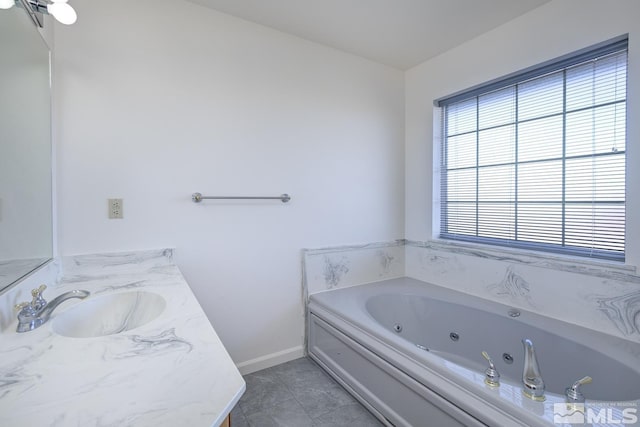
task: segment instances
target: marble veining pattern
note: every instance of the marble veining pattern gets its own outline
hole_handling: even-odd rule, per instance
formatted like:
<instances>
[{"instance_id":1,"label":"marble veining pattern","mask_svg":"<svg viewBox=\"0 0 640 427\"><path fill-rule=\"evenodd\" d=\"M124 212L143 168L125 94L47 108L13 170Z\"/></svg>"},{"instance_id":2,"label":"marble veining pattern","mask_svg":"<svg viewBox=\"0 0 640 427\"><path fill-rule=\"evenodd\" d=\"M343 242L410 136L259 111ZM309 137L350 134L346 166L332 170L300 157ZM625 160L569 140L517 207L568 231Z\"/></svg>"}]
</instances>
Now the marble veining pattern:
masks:
<instances>
[{"instance_id":1,"label":"marble veining pattern","mask_svg":"<svg viewBox=\"0 0 640 427\"><path fill-rule=\"evenodd\" d=\"M193 345L184 339L177 336L175 332L175 328L171 328L153 336L146 336L134 335L129 338L133 344L130 350L117 356L118 358L127 357L133 357L141 355L153 355L157 356L164 353L178 351L189 353L193 350Z\"/></svg>"},{"instance_id":2,"label":"marble veining pattern","mask_svg":"<svg viewBox=\"0 0 640 427\"><path fill-rule=\"evenodd\" d=\"M136 281L130 282L123 285L111 286L107 286L100 290L94 293L96 294L105 293L109 293L115 291L121 290L125 290L140 289L148 285L148 280L138 280Z\"/></svg>"},{"instance_id":3,"label":"marble veining pattern","mask_svg":"<svg viewBox=\"0 0 640 427\"><path fill-rule=\"evenodd\" d=\"M640 281L632 266L614 265L578 260L572 266L570 260L558 258L505 253L490 249L466 248L459 245L439 242L416 242L408 241L406 249L406 266L407 276L491 300L505 300L515 308L534 309L540 314L640 343L640 309L639 305Z\"/></svg>"},{"instance_id":4,"label":"marble veining pattern","mask_svg":"<svg viewBox=\"0 0 640 427\"><path fill-rule=\"evenodd\" d=\"M403 247L407 241L403 239L397 239L397 240L385 242L375 242L363 244L333 246L320 248L308 249L304 249L304 251L310 254L335 253L342 252L356 252L364 250L395 247Z\"/></svg>"},{"instance_id":5,"label":"marble veining pattern","mask_svg":"<svg viewBox=\"0 0 640 427\"><path fill-rule=\"evenodd\" d=\"M15 332L16 320L0 332L0 426L102 426L171 427L182 425L209 427L219 425L244 392L245 383L172 259L171 249L130 253L80 256L62 260L64 275L59 283L51 283L45 293L47 300L71 289L86 289L92 293L85 301L108 294L132 292L143 290L158 294L168 301L164 311L156 318L136 328L113 335L88 338L68 338L55 333L52 325L56 318L84 301L68 300L57 309L48 323L33 331L20 334Z\"/></svg>"},{"instance_id":6,"label":"marble veining pattern","mask_svg":"<svg viewBox=\"0 0 640 427\"><path fill-rule=\"evenodd\" d=\"M66 257L63 260L63 267L64 271L73 270L75 265L76 268L89 268L91 272L100 269L109 269L113 270L113 267L122 267L127 271L131 270L134 265L143 268L148 268L149 265L167 265L165 261L171 261L173 256L173 250L169 248L155 251L144 251L124 253L117 253L95 254Z\"/></svg>"},{"instance_id":7,"label":"marble veining pattern","mask_svg":"<svg viewBox=\"0 0 640 427\"><path fill-rule=\"evenodd\" d=\"M12 388L17 385L25 379L35 382L39 380L40 376L37 374L29 374L25 373L25 369L22 361L2 368L0 372L0 391L2 391L2 396L10 393Z\"/></svg>"},{"instance_id":8,"label":"marble veining pattern","mask_svg":"<svg viewBox=\"0 0 640 427\"><path fill-rule=\"evenodd\" d=\"M609 318L624 335L640 335L640 291L613 297L597 297L596 301L600 310Z\"/></svg>"},{"instance_id":9,"label":"marble veining pattern","mask_svg":"<svg viewBox=\"0 0 640 427\"><path fill-rule=\"evenodd\" d=\"M438 274L446 274L451 271L462 272L466 270L465 266L459 263L457 257L449 255L437 254L430 251L423 251L421 254L421 266L423 269L432 271Z\"/></svg>"},{"instance_id":10,"label":"marble veining pattern","mask_svg":"<svg viewBox=\"0 0 640 427\"><path fill-rule=\"evenodd\" d=\"M490 300L502 300L516 308L533 309L540 314L640 343L640 277L633 266L556 256L480 247L440 241L429 241L395 240L397 241L303 250L302 264L302 281L304 302L314 293L397 277L408 276Z\"/></svg>"},{"instance_id":11,"label":"marble veining pattern","mask_svg":"<svg viewBox=\"0 0 640 427\"><path fill-rule=\"evenodd\" d=\"M535 307L531 298L529 285L523 277L515 273L513 266L508 266L504 279L501 282L494 284L488 286L488 291L496 296L500 298L507 298L510 302L521 301L532 307Z\"/></svg>"},{"instance_id":12,"label":"marble veining pattern","mask_svg":"<svg viewBox=\"0 0 640 427\"><path fill-rule=\"evenodd\" d=\"M339 285L341 280L343 276L349 272L349 266L348 268L349 261L347 257L343 256L342 255L339 259L335 259L330 256L324 255L324 276L325 282L327 289L332 289Z\"/></svg>"},{"instance_id":13,"label":"marble veining pattern","mask_svg":"<svg viewBox=\"0 0 640 427\"><path fill-rule=\"evenodd\" d=\"M379 259L380 265L382 270L379 274L380 276L384 276L388 275L391 269L393 261L395 260L395 257L388 251L381 249L376 251L376 255Z\"/></svg>"},{"instance_id":14,"label":"marble veining pattern","mask_svg":"<svg viewBox=\"0 0 640 427\"><path fill-rule=\"evenodd\" d=\"M310 294L389 278L400 277L405 275L404 240L387 241L356 245L345 245L312 249L303 249L301 254L302 286L302 304L305 308ZM308 338L305 333L304 338L305 349ZM304 309L304 319L306 324L307 311Z\"/></svg>"},{"instance_id":15,"label":"marble veining pattern","mask_svg":"<svg viewBox=\"0 0 640 427\"><path fill-rule=\"evenodd\" d=\"M460 244L431 241L427 242L421 241L406 240L406 245L418 248L430 249L435 251L444 252L475 257L490 260L501 261L514 264L521 264L566 272L589 275L595 277L605 278L633 283L640 284L640 276L636 274L635 267L607 265L598 266L590 265L588 260L583 261L575 260L574 261L562 260L558 257L555 261L551 256L536 256L532 254L510 254L506 251L502 252L497 249L478 249L471 247L465 247Z\"/></svg>"},{"instance_id":16,"label":"marble veining pattern","mask_svg":"<svg viewBox=\"0 0 640 427\"><path fill-rule=\"evenodd\" d=\"M380 242L358 245L347 245L314 249L302 249L302 279L304 302L308 295L316 292L378 280L404 276L404 240L395 240L387 242Z\"/></svg>"}]
</instances>

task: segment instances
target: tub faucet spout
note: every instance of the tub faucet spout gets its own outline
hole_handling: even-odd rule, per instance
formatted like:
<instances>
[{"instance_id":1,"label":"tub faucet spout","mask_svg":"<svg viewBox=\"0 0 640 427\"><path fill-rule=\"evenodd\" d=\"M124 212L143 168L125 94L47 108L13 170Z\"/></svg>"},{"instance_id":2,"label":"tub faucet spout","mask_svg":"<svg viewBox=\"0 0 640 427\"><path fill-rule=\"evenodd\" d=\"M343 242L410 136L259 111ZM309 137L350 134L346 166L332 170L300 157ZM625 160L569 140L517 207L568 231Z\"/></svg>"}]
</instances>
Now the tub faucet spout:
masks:
<instances>
[{"instance_id":1,"label":"tub faucet spout","mask_svg":"<svg viewBox=\"0 0 640 427\"><path fill-rule=\"evenodd\" d=\"M532 341L529 339L523 339L522 341L525 355L522 379L523 385L523 394L530 399L537 401L545 401L544 391L545 393L545 386L536 357L535 350Z\"/></svg>"}]
</instances>

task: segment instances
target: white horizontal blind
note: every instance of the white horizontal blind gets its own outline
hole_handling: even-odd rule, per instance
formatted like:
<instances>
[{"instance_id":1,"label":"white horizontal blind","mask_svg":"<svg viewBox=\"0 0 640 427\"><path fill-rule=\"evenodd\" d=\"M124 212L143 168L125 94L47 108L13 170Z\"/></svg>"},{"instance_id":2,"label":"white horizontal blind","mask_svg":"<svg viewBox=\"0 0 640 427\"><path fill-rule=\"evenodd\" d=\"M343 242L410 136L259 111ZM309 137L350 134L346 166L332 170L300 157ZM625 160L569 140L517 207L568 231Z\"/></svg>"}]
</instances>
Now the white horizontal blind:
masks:
<instances>
[{"instance_id":1,"label":"white horizontal blind","mask_svg":"<svg viewBox=\"0 0 640 427\"><path fill-rule=\"evenodd\" d=\"M493 82L488 92L475 89L472 97L457 95L454 102L440 101L444 109L441 190L441 222L440 237L624 261L625 231L625 170L627 53L626 42L603 54L601 48L592 58L551 71L545 65L544 74L518 82L499 87Z\"/></svg>"}]
</instances>

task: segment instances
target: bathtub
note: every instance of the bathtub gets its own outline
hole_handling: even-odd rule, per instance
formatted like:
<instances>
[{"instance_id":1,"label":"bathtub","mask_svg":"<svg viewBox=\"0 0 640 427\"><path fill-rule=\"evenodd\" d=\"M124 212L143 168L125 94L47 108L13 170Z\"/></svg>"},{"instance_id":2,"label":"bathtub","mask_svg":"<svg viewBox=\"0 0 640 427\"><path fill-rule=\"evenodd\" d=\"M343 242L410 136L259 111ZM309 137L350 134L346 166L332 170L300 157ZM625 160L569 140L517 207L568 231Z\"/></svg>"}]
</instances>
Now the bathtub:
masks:
<instances>
[{"instance_id":1,"label":"bathtub","mask_svg":"<svg viewBox=\"0 0 640 427\"><path fill-rule=\"evenodd\" d=\"M529 426L640 425L640 344L576 326L409 278L401 278L313 294L308 301L307 344L308 354L384 423L390 426L437 427L460 426ZM521 382L524 360L524 352L521 340L529 338L534 344L541 373L546 385L546 400L541 403L523 396ZM578 414L565 405L564 389L586 375L593 377L593 383L581 387L588 402ZM486 386L484 371L488 366L481 354L485 350L493 359L501 376L499 388Z\"/></svg>"}]
</instances>

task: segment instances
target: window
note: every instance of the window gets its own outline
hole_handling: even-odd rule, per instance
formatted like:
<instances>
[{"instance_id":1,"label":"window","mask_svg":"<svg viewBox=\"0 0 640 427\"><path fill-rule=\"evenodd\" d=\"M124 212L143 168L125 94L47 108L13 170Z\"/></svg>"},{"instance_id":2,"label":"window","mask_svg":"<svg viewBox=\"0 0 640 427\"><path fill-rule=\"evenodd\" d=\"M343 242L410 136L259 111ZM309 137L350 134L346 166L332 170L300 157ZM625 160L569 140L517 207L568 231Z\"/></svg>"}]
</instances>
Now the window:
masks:
<instances>
[{"instance_id":1,"label":"window","mask_svg":"<svg viewBox=\"0 0 640 427\"><path fill-rule=\"evenodd\" d=\"M627 42L624 38L438 101L443 113L441 160L441 195L440 238L451 239L624 261L625 231L625 158Z\"/></svg>"}]
</instances>

